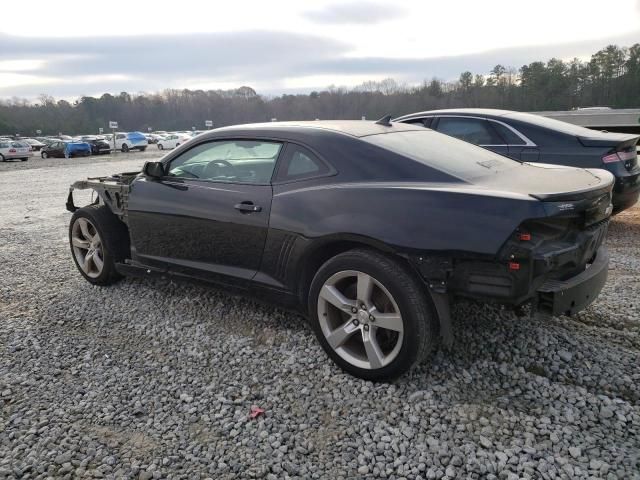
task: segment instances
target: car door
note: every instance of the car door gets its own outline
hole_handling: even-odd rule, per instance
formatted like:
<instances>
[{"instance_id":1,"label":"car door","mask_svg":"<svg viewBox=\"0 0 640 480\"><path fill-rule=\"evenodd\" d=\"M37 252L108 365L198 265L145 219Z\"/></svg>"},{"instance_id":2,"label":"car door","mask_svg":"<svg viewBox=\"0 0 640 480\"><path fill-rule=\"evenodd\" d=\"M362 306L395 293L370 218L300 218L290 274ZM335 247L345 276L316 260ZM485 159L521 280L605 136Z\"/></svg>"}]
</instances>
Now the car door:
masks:
<instances>
[{"instance_id":1,"label":"car door","mask_svg":"<svg viewBox=\"0 0 640 480\"><path fill-rule=\"evenodd\" d=\"M64 156L64 145L66 145L62 142L55 142L50 146L49 151L50 156L56 157L60 157Z\"/></svg>"},{"instance_id":2,"label":"car door","mask_svg":"<svg viewBox=\"0 0 640 480\"><path fill-rule=\"evenodd\" d=\"M438 132L443 133L482 147L503 155L508 156L509 152L508 146L504 140L498 134L486 119L477 117L457 116L439 116L435 124L435 128Z\"/></svg>"},{"instance_id":3,"label":"car door","mask_svg":"<svg viewBox=\"0 0 640 480\"><path fill-rule=\"evenodd\" d=\"M166 176L161 178L139 177L132 185L128 203L129 225L136 260L144 264L181 274L219 281L222 274L228 278L252 279L260 265L268 227L272 196L271 178L283 143L266 140L244 140L220 140L201 143L167 161L165 165Z\"/></svg>"}]
</instances>

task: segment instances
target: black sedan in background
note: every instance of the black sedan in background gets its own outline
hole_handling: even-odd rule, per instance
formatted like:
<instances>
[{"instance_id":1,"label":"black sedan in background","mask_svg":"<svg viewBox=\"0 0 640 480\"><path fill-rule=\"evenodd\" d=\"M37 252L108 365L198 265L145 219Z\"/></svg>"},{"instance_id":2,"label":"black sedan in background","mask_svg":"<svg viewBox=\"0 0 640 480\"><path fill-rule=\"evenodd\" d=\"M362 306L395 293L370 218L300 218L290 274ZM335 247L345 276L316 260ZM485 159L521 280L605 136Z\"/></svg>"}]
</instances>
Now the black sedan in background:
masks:
<instances>
[{"instance_id":1,"label":"black sedan in background","mask_svg":"<svg viewBox=\"0 0 640 480\"><path fill-rule=\"evenodd\" d=\"M613 194L614 214L634 205L638 200L640 193L640 168L638 164L636 147L640 137L634 134L612 133L597 131L532 114L504 110L484 109L451 109L421 112L398 117L395 121L420 125L486 148L500 154L525 162L537 162L587 168L603 168L609 170L616 178Z\"/></svg>"},{"instance_id":2,"label":"black sedan in background","mask_svg":"<svg viewBox=\"0 0 640 480\"><path fill-rule=\"evenodd\" d=\"M84 136L80 138L80 140L89 144L91 148L91 155L107 154L111 153L111 147L109 143L105 140L94 136Z\"/></svg>"},{"instance_id":3,"label":"black sedan in background","mask_svg":"<svg viewBox=\"0 0 640 480\"><path fill-rule=\"evenodd\" d=\"M109 285L125 274L201 280L242 289L253 297L267 298L296 309L308 317L322 346L337 364L354 375L375 381L395 378L429 355L440 338L452 342L449 303L460 295L515 306L534 301L534 310L547 314L575 314L595 300L607 277L608 255L603 245L611 209L612 175L606 171L521 163L434 131L386 120L377 123L360 121L273 123L221 128L198 135L156 162L147 162L143 171L75 182L66 204L73 213L69 229L70 252L80 274L92 284ZM74 204L73 189L95 189L101 201L79 209Z\"/></svg>"}]
</instances>

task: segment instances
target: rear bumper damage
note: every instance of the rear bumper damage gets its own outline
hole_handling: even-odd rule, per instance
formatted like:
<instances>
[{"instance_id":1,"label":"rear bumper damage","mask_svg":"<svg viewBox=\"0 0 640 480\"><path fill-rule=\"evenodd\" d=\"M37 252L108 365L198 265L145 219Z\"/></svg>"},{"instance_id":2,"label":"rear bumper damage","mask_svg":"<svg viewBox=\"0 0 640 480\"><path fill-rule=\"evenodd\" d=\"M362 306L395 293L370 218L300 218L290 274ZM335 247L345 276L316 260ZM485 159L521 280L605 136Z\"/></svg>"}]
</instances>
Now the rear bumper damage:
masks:
<instances>
[{"instance_id":1,"label":"rear bumper damage","mask_svg":"<svg viewBox=\"0 0 640 480\"><path fill-rule=\"evenodd\" d=\"M597 298L607 279L609 260L609 256L605 246L600 246L592 263L582 272L566 280L548 280L537 291L536 311L544 315L572 315L586 308Z\"/></svg>"}]
</instances>

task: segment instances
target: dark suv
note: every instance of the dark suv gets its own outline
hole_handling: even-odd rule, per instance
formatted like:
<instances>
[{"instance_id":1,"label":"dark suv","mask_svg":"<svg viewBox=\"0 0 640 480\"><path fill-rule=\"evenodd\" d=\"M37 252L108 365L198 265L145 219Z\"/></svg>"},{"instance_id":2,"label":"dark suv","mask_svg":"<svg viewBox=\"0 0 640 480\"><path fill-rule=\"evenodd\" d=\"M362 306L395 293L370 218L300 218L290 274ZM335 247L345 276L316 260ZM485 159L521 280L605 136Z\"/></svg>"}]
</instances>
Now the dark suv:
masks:
<instances>
[{"instance_id":1,"label":"dark suv","mask_svg":"<svg viewBox=\"0 0 640 480\"><path fill-rule=\"evenodd\" d=\"M634 205L638 200L640 192L640 167L637 162L637 151L638 135L597 131L532 114L504 110L484 109L451 109L420 112L399 117L395 121L422 125L440 132L486 148L500 154L525 162L537 162L587 168L603 168L610 171L616 178L613 194L614 214Z\"/></svg>"}]
</instances>

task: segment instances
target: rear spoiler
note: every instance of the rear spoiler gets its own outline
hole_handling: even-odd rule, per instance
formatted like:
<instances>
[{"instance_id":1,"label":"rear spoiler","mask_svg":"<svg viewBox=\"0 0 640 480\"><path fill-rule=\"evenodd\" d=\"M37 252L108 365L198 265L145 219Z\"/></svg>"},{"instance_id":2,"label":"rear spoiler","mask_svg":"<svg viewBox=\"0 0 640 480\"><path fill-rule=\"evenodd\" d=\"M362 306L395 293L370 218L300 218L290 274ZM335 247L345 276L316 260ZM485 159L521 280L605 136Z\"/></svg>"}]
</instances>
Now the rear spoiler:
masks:
<instances>
[{"instance_id":1,"label":"rear spoiler","mask_svg":"<svg viewBox=\"0 0 640 480\"><path fill-rule=\"evenodd\" d=\"M600 169L584 169L602 181L598 186L592 186L582 189L569 192L553 193L539 193L529 194L530 196L539 200L549 202L572 201L595 198L611 192L613 189L615 178L610 172Z\"/></svg>"},{"instance_id":2,"label":"rear spoiler","mask_svg":"<svg viewBox=\"0 0 640 480\"><path fill-rule=\"evenodd\" d=\"M616 150L624 150L636 146L640 138L640 136L634 134L612 133L606 133L601 136L585 137L578 137L578 139L583 146L588 147L609 147L616 148Z\"/></svg>"}]
</instances>

